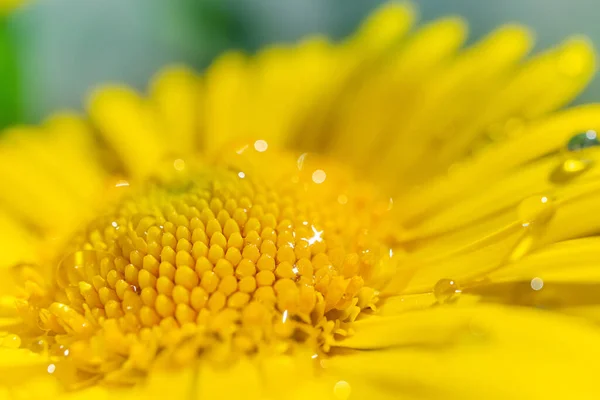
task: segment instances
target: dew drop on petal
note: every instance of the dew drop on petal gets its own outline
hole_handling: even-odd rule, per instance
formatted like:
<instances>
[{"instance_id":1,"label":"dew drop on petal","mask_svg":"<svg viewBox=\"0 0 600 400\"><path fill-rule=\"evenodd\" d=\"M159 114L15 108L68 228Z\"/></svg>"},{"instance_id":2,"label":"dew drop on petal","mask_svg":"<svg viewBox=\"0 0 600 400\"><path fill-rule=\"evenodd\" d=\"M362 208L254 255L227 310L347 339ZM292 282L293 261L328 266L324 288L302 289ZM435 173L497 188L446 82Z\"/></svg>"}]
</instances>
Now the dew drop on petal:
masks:
<instances>
[{"instance_id":1,"label":"dew drop on petal","mask_svg":"<svg viewBox=\"0 0 600 400\"><path fill-rule=\"evenodd\" d=\"M129 187L130 185L130 183L128 181L124 180L119 180L115 183L115 187L118 188Z\"/></svg>"},{"instance_id":2,"label":"dew drop on petal","mask_svg":"<svg viewBox=\"0 0 600 400\"><path fill-rule=\"evenodd\" d=\"M183 171L185 168L185 161L181 159L176 159L173 164L175 170L179 171Z\"/></svg>"},{"instance_id":3,"label":"dew drop on petal","mask_svg":"<svg viewBox=\"0 0 600 400\"><path fill-rule=\"evenodd\" d=\"M42 338L34 340L28 347L34 352L37 353L44 353L48 351L48 342L45 338Z\"/></svg>"},{"instance_id":4,"label":"dew drop on petal","mask_svg":"<svg viewBox=\"0 0 600 400\"><path fill-rule=\"evenodd\" d=\"M517 217L518 221L524 229L521 233L512 249L508 255L506 261L510 263L519 260L529 252L534 246L539 236L543 235L544 229L553 216L555 211L555 204L551 196L543 195L534 195L523 199L517 208Z\"/></svg>"},{"instance_id":5,"label":"dew drop on petal","mask_svg":"<svg viewBox=\"0 0 600 400\"><path fill-rule=\"evenodd\" d=\"M53 374L54 373L56 369L56 365L54 364L49 364L47 368L47 371L49 374Z\"/></svg>"},{"instance_id":6,"label":"dew drop on petal","mask_svg":"<svg viewBox=\"0 0 600 400\"><path fill-rule=\"evenodd\" d=\"M567 146L567 150L572 152L575 151L579 151L591 147L600 145L600 141L598 139L596 131L592 130L588 130L587 132L581 133L575 135L568 141Z\"/></svg>"},{"instance_id":7,"label":"dew drop on petal","mask_svg":"<svg viewBox=\"0 0 600 400\"><path fill-rule=\"evenodd\" d=\"M440 279L435 285L433 289L433 293L437 301L441 304L446 303L453 299L456 294L462 293L458 285L453 279Z\"/></svg>"},{"instance_id":8,"label":"dew drop on petal","mask_svg":"<svg viewBox=\"0 0 600 400\"><path fill-rule=\"evenodd\" d=\"M350 397L351 391L351 387L349 383L343 380L339 380L334 386L333 392L337 400L346 400Z\"/></svg>"},{"instance_id":9,"label":"dew drop on petal","mask_svg":"<svg viewBox=\"0 0 600 400\"><path fill-rule=\"evenodd\" d=\"M100 273L100 268L101 260L105 258L113 258L109 253L93 250L81 250L69 254L59 262L56 271L56 282L61 288L65 288L70 285L75 285Z\"/></svg>"},{"instance_id":10,"label":"dew drop on petal","mask_svg":"<svg viewBox=\"0 0 600 400\"><path fill-rule=\"evenodd\" d=\"M593 165L593 161L580 158L576 158L572 157L561 161L560 163L550 174L549 180L554 183L559 184L564 184L579 176L585 172Z\"/></svg>"},{"instance_id":11,"label":"dew drop on petal","mask_svg":"<svg viewBox=\"0 0 600 400\"><path fill-rule=\"evenodd\" d=\"M318 169L313 172L312 177L313 182L319 184L323 183L326 179L326 175L325 171L321 170L322 169Z\"/></svg>"},{"instance_id":12,"label":"dew drop on petal","mask_svg":"<svg viewBox=\"0 0 600 400\"><path fill-rule=\"evenodd\" d=\"M536 291L538 291L542 289L544 285L544 283L542 279L538 277L536 277L532 279L530 283L532 289Z\"/></svg>"},{"instance_id":13,"label":"dew drop on petal","mask_svg":"<svg viewBox=\"0 0 600 400\"><path fill-rule=\"evenodd\" d=\"M533 247L535 243L536 236L532 233L528 226L524 228L527 229L518 240L515 245L510 252L506 260L507 263L511 263L519 260L527 254Z\"/></svg>"},{"instance_id":14,"label":"dew drop on petal","mask_svg":"<svg viewBox=\"0 0 600 400\"><path fill-rule=\"evenodd\" d=\"M262 152L266 151L268 147L268 143L264 140L257 140L254 144L255 151Z\"/></svg>"},{"instance_id":15,"label":"dew drop on petal","mask_svg":"<svg viewBox=\"0 0 600 400\"><path fill-rule=\"evenodd\" d=\"M528 227L534 225L540 226L548 222L554 214L555 208L554 201L548 195L533 195L522 200L517 209L518 219L523 227Z\"/></svg>"}]
</instances>

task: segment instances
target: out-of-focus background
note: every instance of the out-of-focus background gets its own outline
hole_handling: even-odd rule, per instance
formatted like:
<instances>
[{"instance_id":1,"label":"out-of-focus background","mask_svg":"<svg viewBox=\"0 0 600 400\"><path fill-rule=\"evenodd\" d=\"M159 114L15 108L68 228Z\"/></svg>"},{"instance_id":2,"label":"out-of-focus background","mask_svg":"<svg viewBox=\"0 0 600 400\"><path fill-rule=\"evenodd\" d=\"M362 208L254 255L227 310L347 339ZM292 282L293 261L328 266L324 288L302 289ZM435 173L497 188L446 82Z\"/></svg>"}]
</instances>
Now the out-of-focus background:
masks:
<instances>
[{"instance_id":1,"label":"out-of-focus background","mask_svg":"<svg viewBox=\"0 0 600 400\"><path fill-rule=\"evenodd\" d=\"M229 48L239 48L251 51L273 42L292 42L305 35L319 33L338 39L350 33L369 12L384 0L90 0L30 0L28 4L0 22L0 126L16 122L34 122L53 111L66 108L81 108L86 93L100 82L124 82L143 89L148 79L162 66L174 62L183 62L199 69L205 68L216 55ZM470 0L413 0L420 10L420 21L426 21L448 14L463 15L470 23L472 41L502 23L519 22L532 27L537 33L537 51L558 42L571 34L586 34L600 46L600 8L595 0L512 0L492 1ZM600 100L600 80L596 81L576 102Z\"/></svg>"}]
</instances>

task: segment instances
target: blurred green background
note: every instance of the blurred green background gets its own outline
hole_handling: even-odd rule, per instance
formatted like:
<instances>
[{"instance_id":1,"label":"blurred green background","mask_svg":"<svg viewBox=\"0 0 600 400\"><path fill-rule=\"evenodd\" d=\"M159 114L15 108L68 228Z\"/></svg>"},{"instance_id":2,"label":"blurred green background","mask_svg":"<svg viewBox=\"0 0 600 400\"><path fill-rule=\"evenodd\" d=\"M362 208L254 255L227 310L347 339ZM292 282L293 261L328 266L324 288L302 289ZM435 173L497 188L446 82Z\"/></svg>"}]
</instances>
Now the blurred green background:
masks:
<instances>
[{"instance_id":1,"label":"blurred green background","mask_svg":"<svg viewBox=\"0 0 600 400\"><path fill-rule=\"evenodd\" d=\"M324 33L339 39L352 31L363 17L383 2L379 0L69 0L32 0L30 4L20 9L0 24L0 125L17 122L34 122L53 111L66 108L81 108L85 94L94 86L103 82L125 82L142 89L150 77L163 65L175 62L183 62L202 69L218 54L228 48L241 48L252 51L268 43L293 41L308 33ZM520 22L533 28L537 34L537 51L570 36L581 32L600 44L600 8L597 0L504 0L495 2L478 0L414 0L420 10L421 20L425 21L449 14L463 15L471 25L471 41L504 22ZM600 98L600 81L596 80L576 102L592 101Z\"/></svg>"}]
</instances>

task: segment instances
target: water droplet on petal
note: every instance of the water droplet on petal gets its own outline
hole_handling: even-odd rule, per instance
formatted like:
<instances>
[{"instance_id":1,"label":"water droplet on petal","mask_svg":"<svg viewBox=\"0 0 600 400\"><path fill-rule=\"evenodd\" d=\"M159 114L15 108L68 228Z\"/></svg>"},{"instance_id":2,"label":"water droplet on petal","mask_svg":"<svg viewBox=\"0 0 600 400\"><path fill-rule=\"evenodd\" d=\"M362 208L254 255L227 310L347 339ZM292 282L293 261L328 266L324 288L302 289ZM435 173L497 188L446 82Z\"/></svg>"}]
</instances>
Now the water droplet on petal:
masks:
<instances>
[{"instance_id":1,"label":"water droplet on petal","mask_svg":"<svg viewBox=\"0 0 600 400\"><path fill-rule=\"evenodd\" d=\"M254 144L255 151L262 152L266 151L268 147L268 143L264 140L257 140Z\"/></svg>"},{"instance_id":2,"label":"water droplet on petal","mask_svg":"<svg viewBox=\"0 0 600 400\"><path fill-rule=\"evenodd\" d=\"M519 221L524 227L528 227L532 225L542 225L548 222L554 214L555 209L553 200L548 195L533 195L522 200L517 209L518 217Z\"/></svg>"},{"instance_id":3,"label":"water droplet on petal","mask_svg":"<svg viewBox=\"0 0 600 400\"><path fill-rule=\"evenodd\" d=\"M126 188L130 186L130 183L128 181L124 180L118 180L117 182L116 180L115 187L118 188Z\"/></svg>"},{"instance_id":4,"label":"water droplet on petal","mask_svg":"<svg viewBox=\"0 0 600 400\"><path fill-rule=\"evenodd\" d=\"M577 158L568 158L560 162L560 163L551 173L549 179L552 183L561 184L567 183L573 179L581 175L589 169L593 164L592 160L588 160Z\"/></svg>"},{"instance_id":5,"label":"water droplet on petal","mask_svg":"<svg viewBox=\"0 0 600 400\"><path fill-rule=\"evenodd\" d=\"M173 163L174 169L178 171L183 171L185 168L185 161L182 159L176 159Z\"/></svg>"},{"instance_id":6,"label":"water droplet on petal","mask_svg":"<svg viewBox=\"0 0 600 400\"><path fill-rule=\"evenodd\" d=\"M54 364L49 364L47 368L47 371L49 374L53 374L54 373L56 369L56 365Z\"/></svg>"},{"instance_id":7,"label":"water droplet on petal","mask_svg":"<svg viewBox=\"0 0 600 400\"><path fill-rule=\"evenodd\" d=\"M524 199L519 205L517 209L518 221L524 229L507 258L507 262L513 262L519 260L529 252L534 246L538 238L544 233L544 229L553 216L555 211L555 204L551 197L544 195L535 195Z\"/></svg>"},{"instance_id":8,"label":"water droplet on petal","mask_svg":"<svg viewBox=\"0 0 600 400\"><path fill-rule=\"evenodd\" d=\"M327 175L326 175L325 171L321 170L322 169L318 169L313 172L312 177L313 182L319 184L323 183L326 179Z\"/></svg>"},{"instance_id":9,"label":"water droplet on petal","mask_svg":"<svg viewBox=\"0 0 600 400\"><path fill-rule=\"evenodd\" d=\"M507 262L510 263L514 262L520 259L526 255L534 246L536 237L527 226L526 230L518 240L513 248L509 254L507 258Z\"/></svg>"},{"instance_id":10,"label":"water droplet on petal","mask_svg":"<svg viewBox=\"0 0 600 400\"><path fill-rule=\"evenodd\" d=\"M544 285L544 283L542 279L538 277L536 277L532 279L530 283L532 289L536 291L538 291L542 289Z\"/></svg>"},{"instance_id":11,"label":"water droplet on petal","mask_svg":"<svg viewBox=\"0 0 600 400\"><path fill-rule=\"evenodd\" d=\"M300 155L297 160L297 166L299 170L302 170L304 165L304 162L308 154L309 153L304 153Z\"/></svg>"},{"instance_id":12,"label":"water droplet on petal","mask_svg":"<svg viewBox=\"0 0 600 400\"><path fill-rule=\"evenodd\" d=\"M343 380L339 380L334 386L333 392L337 400L346 400L350 397L351 391L351 387L349 383Z\"/></svg>"},{"instance_id":13,"label":"water droplet on petal","mask_svg":"<svg viewBox=\"0 0 600 400\"><path fill-rule=\"evenodd\" d=\"M101 260L105 258L113 259L114 258L110 253L94 250L82 250L71 253L60 261L57 267L55 276L56 282L60 288L65 288L71 285L77 285L79 282L88 280L95 276L100 274L100 268Z\"/></svg>"},{"instance_id":14,"label":"water droplet on petal","mask_svg":"<svg viewBox=\"0 0 600 400\"><path fill-rule=\"evenodd\" d=\"M600 141L598 139L596 131L592 130L588 130L587 132L581 133L575 135L568 141L567 146L567 151L579 151L591 147L600 145Z\"/></svg>"},{"instance_id":15,"label":"water droplet on petal","mask_svg":"<svg viewBox=\"0 0 600 400\"><path fill-rule=\"evenodd\" d=\"M452 300L456 295L461 293L461 290L455 280L449 279L440 279L435 285L433 289L433 293L437 301L441 304L446 303Z\"/></svg>"},{"instance_id":16,"label":"water droplet on petal","mask_svg":"<svg viewBox=\"0 0 600 400\"><path fill-rule=\"evenodd\" d=\"M43 338L42 338L34 340L29 346L28 346L30 350L36 353L44 353L48 351L48 349L49 345L47 340Z\"/></svg>"}]
</instances>

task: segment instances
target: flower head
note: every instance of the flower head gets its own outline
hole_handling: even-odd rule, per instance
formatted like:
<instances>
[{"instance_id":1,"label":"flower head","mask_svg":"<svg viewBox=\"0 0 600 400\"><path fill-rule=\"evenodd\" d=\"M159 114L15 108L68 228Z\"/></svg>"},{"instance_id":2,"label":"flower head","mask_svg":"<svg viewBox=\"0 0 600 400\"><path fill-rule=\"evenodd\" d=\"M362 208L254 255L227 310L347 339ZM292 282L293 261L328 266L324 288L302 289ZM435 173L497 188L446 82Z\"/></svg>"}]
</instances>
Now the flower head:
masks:
<instances>
[{"instance_id":1,"label":"flower head","mask_svg":"<svg viewBox=\"0 0 600 400\"><path fill-rule=\"evenodd\" d=\"M594 55L585 39L573 38L555 49L523 60L532 43L526 28L505 26L471 47L461 50L466 28L460 19L446 18L409 33L414 11L406 5L388 4L368 19L356 35L338 45L316 37L294 46L269 48L252 57L237 53L224 54L201 76L183 67L168 68L155 78L146 97L121 86L103 86L91 96L86 117L63 113L36 127L14 127L5 132L0 144L2 271L2 389L9 398L305 398L527 398L550 396L586 398L599 395L590 366L600 352L600 333L596 327L598 233L596 167L600 108L592 104L554 112L575 97L593 75Z\"/></svg>"}]
</instances>

